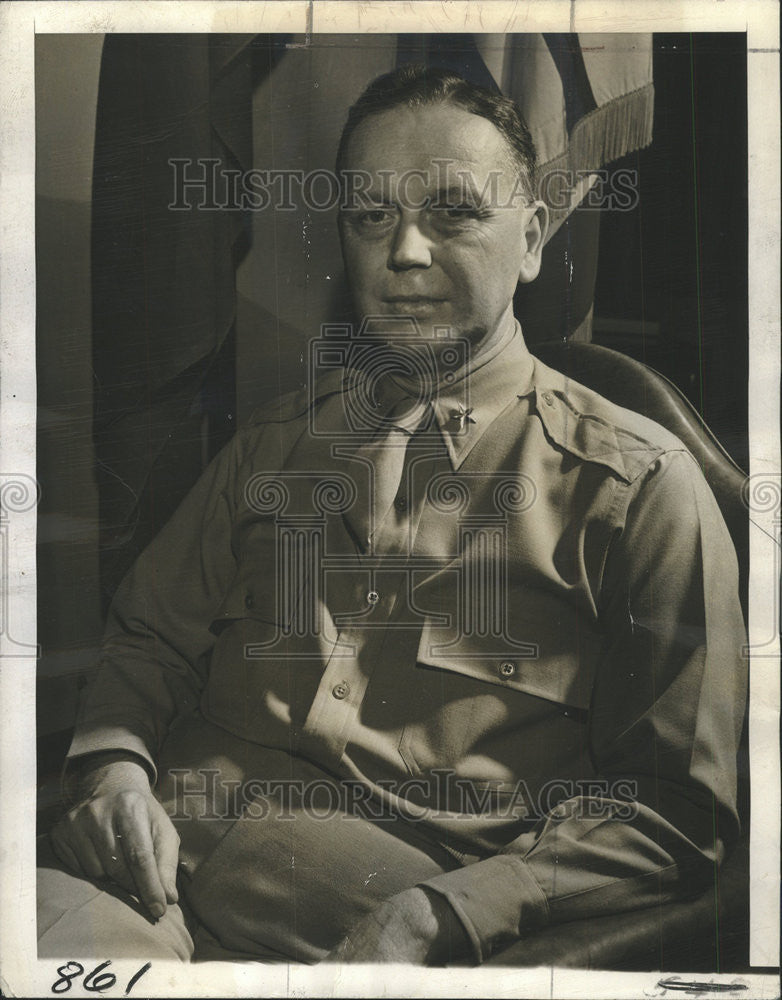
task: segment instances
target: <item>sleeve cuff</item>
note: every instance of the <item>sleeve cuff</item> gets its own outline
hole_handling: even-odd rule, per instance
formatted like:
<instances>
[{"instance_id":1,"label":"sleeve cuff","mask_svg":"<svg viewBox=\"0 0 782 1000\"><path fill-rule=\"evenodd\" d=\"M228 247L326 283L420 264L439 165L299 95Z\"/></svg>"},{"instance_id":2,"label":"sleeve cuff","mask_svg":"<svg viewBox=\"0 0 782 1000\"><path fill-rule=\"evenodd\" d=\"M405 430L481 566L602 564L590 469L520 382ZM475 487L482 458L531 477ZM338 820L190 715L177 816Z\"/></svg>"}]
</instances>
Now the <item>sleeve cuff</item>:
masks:
<instances>
[{"instance_id":1,"label":"sleeve cuff","mask_svg":"<svg viewBox=\"0 0 782 1000\"><path fill-rule=\"evenodd\" d=\"M130 758L140 758L139 762L145 766L150 778L150 783L153 787L157 780L157 769L144 738L129 731L126 727L114 726L103 726L93 731L77 728L64 764L61 779L61 790L67 800L74 770L78 761L90 755L112 751L127 753Z\"/></svg>"},{"instance_id":2,"label":"sleeve cuff","mask_svg":"<svg viewBox=\"0 0 782 1000\"><path fill-rule=\"evenodd\" d=\"M476 959L481 964L499 947L513 943L524 934L537 931L549 922L548 902L538 883L522 859L508 855L497 855L418 884L443 896L452 908L463 925L472 945Z\"/></svg>"}]
</instances>

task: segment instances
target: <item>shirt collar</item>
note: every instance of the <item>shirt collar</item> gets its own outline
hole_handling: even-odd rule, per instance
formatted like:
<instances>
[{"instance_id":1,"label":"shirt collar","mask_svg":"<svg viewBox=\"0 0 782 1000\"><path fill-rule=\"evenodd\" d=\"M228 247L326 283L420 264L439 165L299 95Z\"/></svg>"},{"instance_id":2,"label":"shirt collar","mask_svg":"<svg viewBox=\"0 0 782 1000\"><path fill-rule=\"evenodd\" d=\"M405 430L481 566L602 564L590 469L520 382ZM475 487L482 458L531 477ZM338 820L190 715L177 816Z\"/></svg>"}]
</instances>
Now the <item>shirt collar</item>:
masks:
<instances>
[{"instance_id":1,"label":"shirt collar","mask_svg":"<svg viewBox=\"0 0 782 1000\"><path fill-rule=\"evenodd\" d=\"M435 418L443 438L453 469L458 470L470 452L495 420L511 403L531 390L534 361L526 346L520 325L516 321L510 335L499 342L485 357L478 356L476 365L462 378L454 381L453 387L441 386L432 404Z\"/></svg>"},{"instance_id":2,"label":"shirt collar","mask_svg":"<svg viewBox=\"0 0 782 1000\"><path fill-rule=\"evenodd\" d=\"M458 472L465 459L494 421L513 401L531 391L534 361L528 350L518 320L509 330L477 355L465 370L456 371L436 386L431 399L433 421L438 427L453 469ZM348 419L343 415L339 422L342 429L361 441L372 437L378 426L407 394L397 381L389 378L371 379L364 370L347 368L342 374L342 387L346 407L362 419ZM411 432L420 424L420 410L411 409L411 421L397 418L394 422Z\"/></svg>"}]
</instances>

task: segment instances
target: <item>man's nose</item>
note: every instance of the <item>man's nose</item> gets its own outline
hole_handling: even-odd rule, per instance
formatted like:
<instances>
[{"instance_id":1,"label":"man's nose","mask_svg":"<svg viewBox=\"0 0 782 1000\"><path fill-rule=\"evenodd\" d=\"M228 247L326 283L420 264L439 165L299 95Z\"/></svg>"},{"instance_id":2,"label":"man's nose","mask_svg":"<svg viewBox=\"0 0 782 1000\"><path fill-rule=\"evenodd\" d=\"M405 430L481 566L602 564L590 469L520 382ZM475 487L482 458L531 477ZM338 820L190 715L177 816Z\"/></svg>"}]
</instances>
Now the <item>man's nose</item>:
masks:
<instances>
[{"instance_id":1,"label":"man's nose","mask_svg":"<svg viewBox=\"0 0 782 1000\"><path fill-rule=\"evenodd\" d=\"M431 266L432 261L430 240L422 233L416 218L401 218L395 233L389 256L389 267L393 270L404 270L417 267L424 268Z\"/></svg>"}]
</instances>

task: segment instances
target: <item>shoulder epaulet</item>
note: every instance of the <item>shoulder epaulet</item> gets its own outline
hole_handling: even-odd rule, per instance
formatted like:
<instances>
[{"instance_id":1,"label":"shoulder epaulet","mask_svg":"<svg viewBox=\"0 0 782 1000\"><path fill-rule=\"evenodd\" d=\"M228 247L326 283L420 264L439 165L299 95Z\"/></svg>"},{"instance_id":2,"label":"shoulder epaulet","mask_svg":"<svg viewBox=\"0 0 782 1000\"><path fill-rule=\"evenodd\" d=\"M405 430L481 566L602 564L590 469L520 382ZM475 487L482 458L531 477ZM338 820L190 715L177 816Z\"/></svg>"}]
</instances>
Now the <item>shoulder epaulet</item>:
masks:
<instances>
[{"instance_id":1,"label":"shoulder epaulet","mask_svg":"<svg viewBox=\"0 0 782 1000\"><path fill-rule=\"evenodd\" d=\"M631 410L618 406L595 392L536 360L535 407L549 437L559 445L580 458L607 466L630 484L642 474L656 458L666 452L687 450L681 441L659 424Z\"/></svg>"}]
</instances>

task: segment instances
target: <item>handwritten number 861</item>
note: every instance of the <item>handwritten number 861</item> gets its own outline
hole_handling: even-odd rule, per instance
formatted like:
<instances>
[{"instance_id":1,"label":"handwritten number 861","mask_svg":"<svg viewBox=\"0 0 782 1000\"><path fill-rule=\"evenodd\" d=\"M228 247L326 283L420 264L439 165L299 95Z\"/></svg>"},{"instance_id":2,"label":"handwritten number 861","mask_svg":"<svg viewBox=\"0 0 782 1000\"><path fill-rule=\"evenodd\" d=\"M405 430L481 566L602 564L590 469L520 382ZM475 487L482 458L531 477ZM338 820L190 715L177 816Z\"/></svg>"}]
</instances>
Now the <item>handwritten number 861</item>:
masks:
<instances>
[{"instance_id":1,"label":"handwritten number 861","mask_svg":"<svg viewBox=\"0 0 782 1000\"><path fill-rule=\"evenodd\" d=\"M107 960L98 966L85 976L82 985L86 991L102 993L112 988L116 982L116 976L112 973L102 971L111 965L111 961ZM73 981L84 973L84 966L75 961L70 961L57 969L59 977L51 986L52 993L61 994L69 991ZM128 996L135 983L151 968L151 963L147 963L130 978L123 995Z\"/></svg>"}]
</instances>

